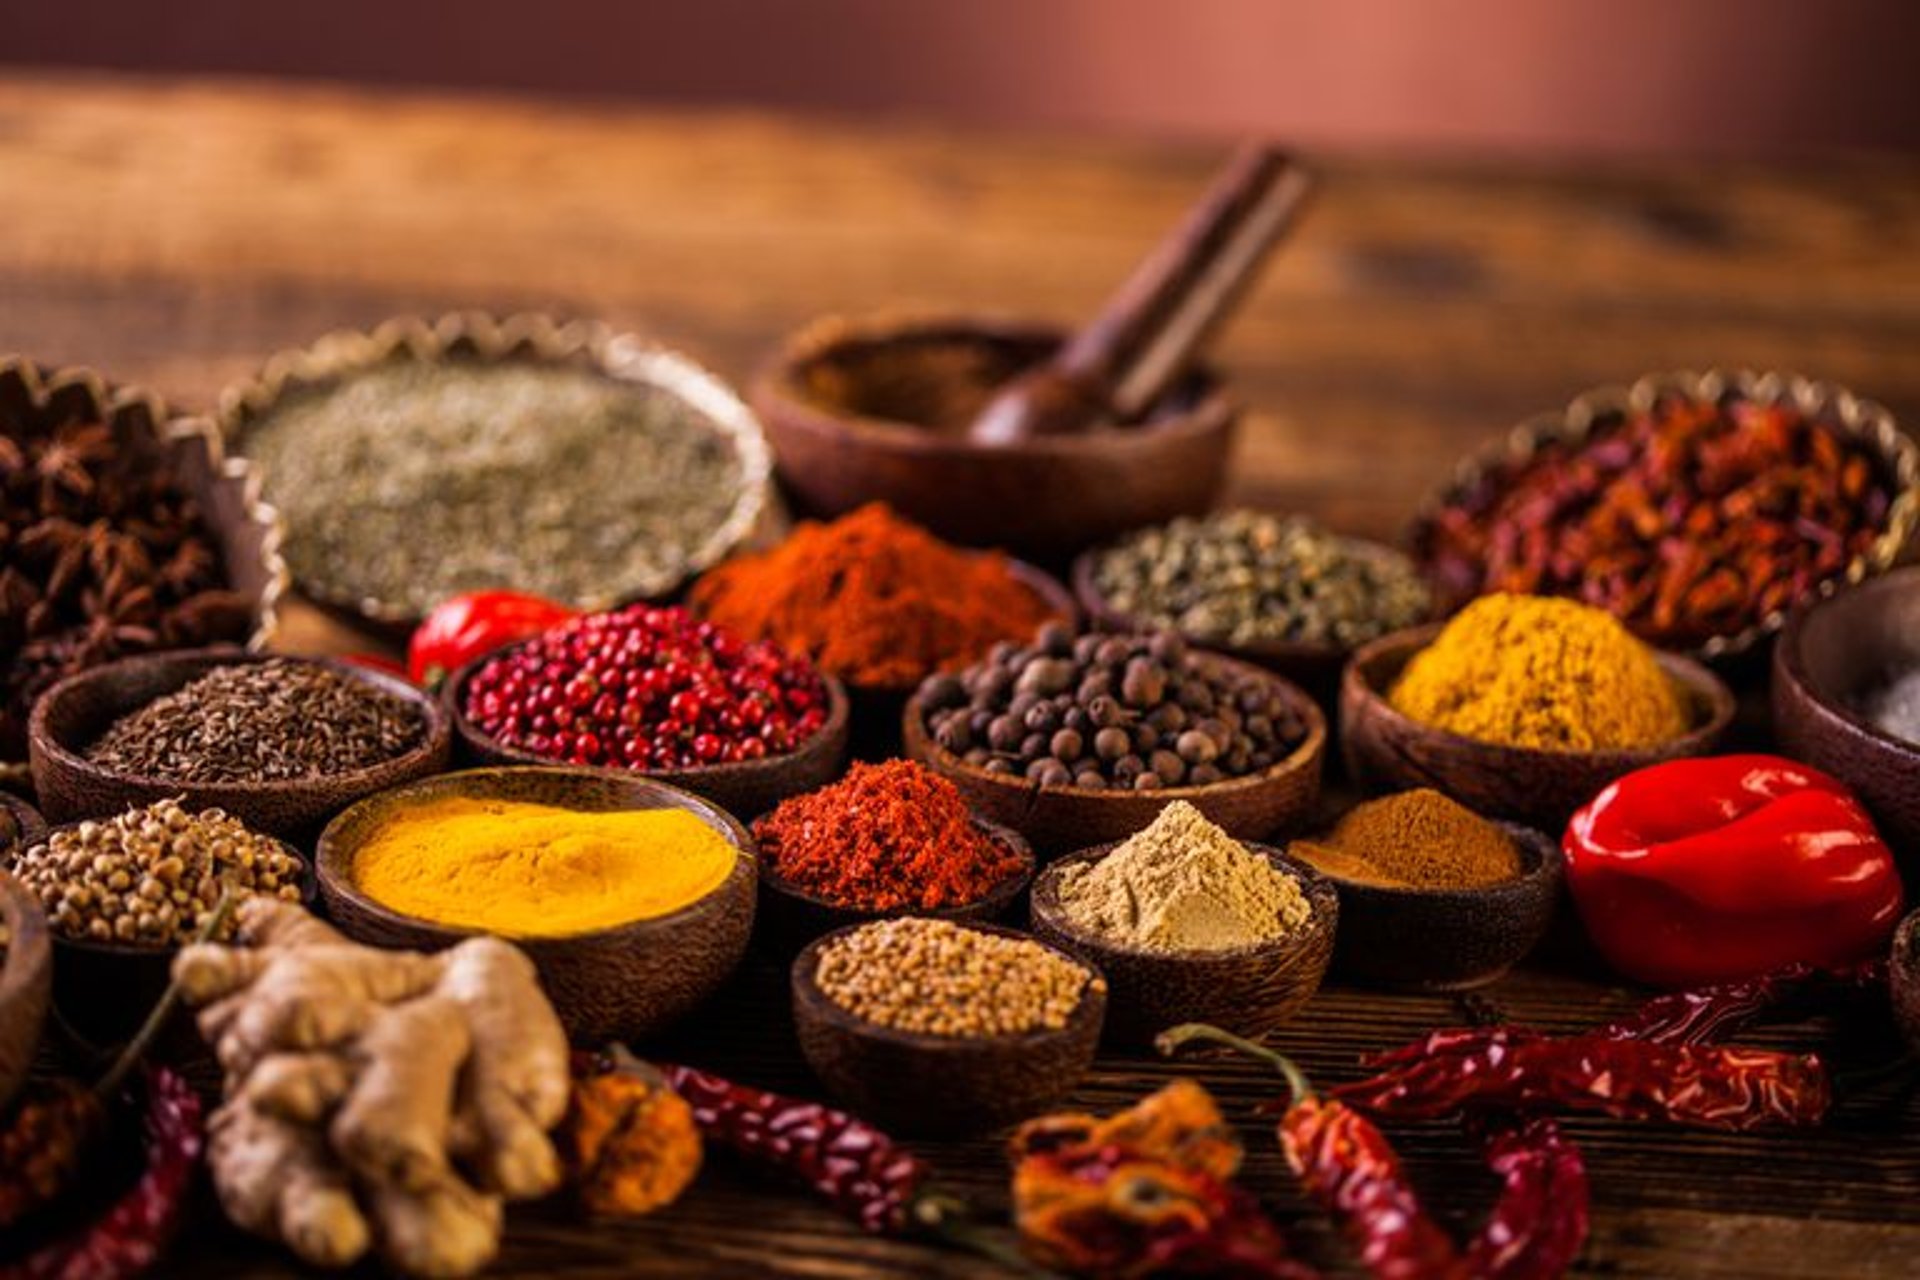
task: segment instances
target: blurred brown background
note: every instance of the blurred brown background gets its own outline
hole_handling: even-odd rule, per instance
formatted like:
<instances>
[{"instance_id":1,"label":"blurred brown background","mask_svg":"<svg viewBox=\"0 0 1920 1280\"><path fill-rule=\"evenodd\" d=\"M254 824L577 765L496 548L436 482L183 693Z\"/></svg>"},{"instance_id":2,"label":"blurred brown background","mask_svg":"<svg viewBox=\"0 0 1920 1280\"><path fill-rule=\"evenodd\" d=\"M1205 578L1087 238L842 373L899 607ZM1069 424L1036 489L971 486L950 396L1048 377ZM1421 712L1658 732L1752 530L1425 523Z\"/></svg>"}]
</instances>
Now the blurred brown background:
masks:
<instances>
[{"instance_id":1,"label":"blurred brown background","mask_svg":"<svg viewBox=\"0 0 1920 1280\"><path fill-rule=\"evenodd\" d=\"M743 104L1061 129L1208 135L1258 128L1317 146L1490 151L1796 154L1836 148L1920 150L1920 3L1915 0L663 0L333 0L308 6L269 0L0 0L0 63L320 77L366 82L516 89L655 102Z\"/></svg>"}]
</instances>

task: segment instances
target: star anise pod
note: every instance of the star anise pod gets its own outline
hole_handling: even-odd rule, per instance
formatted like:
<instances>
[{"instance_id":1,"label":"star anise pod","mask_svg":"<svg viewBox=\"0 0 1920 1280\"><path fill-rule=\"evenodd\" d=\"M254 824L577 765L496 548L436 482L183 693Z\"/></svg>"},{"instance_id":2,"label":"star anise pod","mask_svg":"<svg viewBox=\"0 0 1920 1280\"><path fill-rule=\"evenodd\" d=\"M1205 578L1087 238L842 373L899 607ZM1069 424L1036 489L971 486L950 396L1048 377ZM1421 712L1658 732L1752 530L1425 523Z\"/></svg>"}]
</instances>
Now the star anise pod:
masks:
<instances>
[{"instance_id":1,"label":"star anise pod","mask_svg":"<svg viewBox=\"0 0 1920 1280\"><path fill-rule=\"evenodd\" d=\"M104 423L70 423L58 428L41 450L34 466L40 478L43 506L52 507L61 493L83 498L94 494L96 487L95 471L114 456L114 444L111 431Z\"/></svg>"}]
</instances>

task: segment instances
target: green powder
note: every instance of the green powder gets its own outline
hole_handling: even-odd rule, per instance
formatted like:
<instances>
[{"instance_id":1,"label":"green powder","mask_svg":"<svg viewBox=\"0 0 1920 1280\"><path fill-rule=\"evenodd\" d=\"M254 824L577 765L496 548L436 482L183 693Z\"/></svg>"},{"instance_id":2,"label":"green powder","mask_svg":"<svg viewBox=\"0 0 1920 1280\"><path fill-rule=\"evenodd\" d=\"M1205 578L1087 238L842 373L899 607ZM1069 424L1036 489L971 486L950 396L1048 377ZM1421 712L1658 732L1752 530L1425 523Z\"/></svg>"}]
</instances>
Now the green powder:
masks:
<instances>
[{"instance_id":1,"label":"green powder","mask_svg":"<svg viewBox=\"0 0 1920 1280\"><path fill-rule=\"evenodd\" d=\"M1153 823L1095 862L1068 865L1059 876L1059 902L1066 917L1074 926L1117 945L1148 951L1227 951L1274 940L1302 926L1312 912L1299 884L1264 857L1241 844L1183 800L1165 807Z\"/></svg>"}]
</instances>

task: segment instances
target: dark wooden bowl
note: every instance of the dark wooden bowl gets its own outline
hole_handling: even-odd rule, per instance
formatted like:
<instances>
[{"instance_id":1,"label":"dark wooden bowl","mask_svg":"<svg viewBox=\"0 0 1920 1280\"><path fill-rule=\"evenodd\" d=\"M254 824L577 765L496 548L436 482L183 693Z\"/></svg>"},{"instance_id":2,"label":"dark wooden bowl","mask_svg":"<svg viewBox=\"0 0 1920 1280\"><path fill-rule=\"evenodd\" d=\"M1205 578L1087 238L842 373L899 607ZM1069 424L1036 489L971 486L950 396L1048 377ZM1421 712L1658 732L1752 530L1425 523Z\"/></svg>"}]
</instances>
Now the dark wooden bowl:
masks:
<instances>
[{"instance_id":1,"label":"dark wooden bowl","mask_svg":"<svg viewBox=\"0 0 1920 1280\"><path fill-rule=\"evenodd\" d=\"M1665 396L1705 403L1735 398L1790 408L1864 445L1879 463L1892 497L1882 530L1864 553L1807 589L1807 599L1820 599L1845 586L1884 571L1894 564L1920 524L1920 453L1884 407L1838 387L1791 374L1715 369L1706 371L1649 374L1630 386L1609 385L1581 393L1563 409L1536 415L1462 459L1445 482L1424 500L1407 532L1406 544L1428 568L1443 613L1451 613L1483 589L1478 582L1448 581L1432 570L1432 549L1437 518L1448 507L1468 497L1503 491L1513 476L1547 448L1581 441L1630 414L1647 411ZM1705 638L1693 655L1744 674L1746 664L1721 662L1743 656L1782 629L1787 610L1777 608L1743 629Z\"/></svg>"},{"instance_id":2,"label":"dark wooden bowl","mask_svg":"<svg viewBox=\"0 0 1920 1280\"><path fill-rule=\"evenodd\" d=\"M1905 916L1895 929L1888 973L1892 1007L1896 1022L1908 1044L1916 1052L1920 1052L1920 909Z\"/></svg>"},{"instance_id":3,"label":"dark wooden bowl","mask_svg":"<svg viewBox=\"0 0 1920 1280\"><path fill-rule=\"evenodd\" d=\"M701 796L739 819L767 811L785 798L822 787L839 776L847 756L850 734L850 704L844 685L830 677L824 677L829 697L828 717L820 729L788 754L690 769L648 772L570 765L508 745L476 726L463 711L467 684L483 665L518 646L510 646L465 664L446 682L440 698L454 731L458 758L463 766L526 766L628 777L645 777Z\"/></svg>"},{"instance_id":4,"label":"dark wooden bowl","mask_svg":"<svg viewBox=\"0 0 1920 1280\"><path fill-rule=\"evenodd\" d=\"M228 453L212 424L203 418L178 415L158 396L138 388L116 386L85 368L54 369L20 357L0 355L0 436L69 422L100 421L112 430L116 448L145 467L168 466L199 507L224 567L225 585L247 600L249 616L243 629L207 639L243 642L250 648L263 649L276 633L278 603L288 588L288 571L281 552L283 532L278 513L260 499L260 478L245 459ZM17 761L27 758L26 710L17 719L0 707L0 760Z\"/></svg>"},{"instance_id":5,"label":"dark wooden bowl","mask_svg":"<svg viewBox=\"0 0 1920 1280\"><path fill-rule=\"evenodd\" d=\"M1521 748L1488 743L1422 724L1390 706L1385 694L1412 656L1430 643L1442 628L1436 624L1386 636L1358 650L1343 675L1340 707L1343 753L1350 780L1366 794L1433 787L1484 815L1551 831L1561 830L1572 813L1608 783L1629 772L1664 760L1709 754L1716 749L1733 718L1736 700L1724 682L1699 663L1673 654L1655 653L1657 661L1683 695L1694 727L1674 740L1647 748L1588 752Z\"/></svg>"},{"instance_id":6,"label":"dark wooden bowl","mask_svg":"<svg viewBox=\"0 0 1920 1280\"><path fill-rule=\"evenodd\" d=\"M990 773L939 747L929 735L918 695L909 700L902 722L906 753L952 780L974 810L992 821L1022 831L1043 860L1093 844L1114 844L1148 825L1170 801L1186 800L1233 836L1254 841L1297 828L1310 818L1318 799L1327 732L1325 717L1306 692L1269 672L1232 659L1206 653L1204 661L1227 666L1276 685L1298 713L1307 729L1305 740L1286 758L1261 773L1199 787L1185 786L1142 792L1071 787L1043 787L1022 778Z\"/></svg>"},{"instance_id":7,"label":"dark wooden bowl","mask_svg":"<svg viewBox=\"0 0 1920 1280\"><path fill-rule=\"evenodd\" d=\"M49 820L62 823L109 816L170 797L179 797L188 810L221 807L255 830L305 845L333 815L367 795L446 770L453 743L448 720L433 698L405 680L336 660L246 653L227 649L199 649L129 658L70 677L52 688L36 704L30 722L30 762L36 790ZM320 664L405 700L417 708L426 727L421 744L397 758L345 774L281 781L192 784L115 772L88 761L83 753L113 722L219 666L263 662L271 658Z\"/></svg>"},{"instance_id":8,"label":"dark wooden bowl","mask_svg":"<svg viewBox=\"0 0 1920 1280\"><path fill-rule=\"evenodd\" d=\"M1330 712L1337 706L1341 671L1354 650L1342 645L1270 640L1240 645L1225 644L1206 636L1186 634L1190 644L1271 670L1303 688ZM1096 548L1077 556L1071 569L1073 594L1093 627L1116 632L1148 632L1161 629L1157 624L1113 607L1101 591L1095 579L1095 564L1101 549ZM1380 560L1399 557L1399 553L1382 544L1356 539L1356 554Z\"/></svg>"},{"instance_id":9,"label":"dark wooden bowl","mask_svg":"<svg viewBox=\"0 0 1920 1280\"><path fill-rule=\"evenodd\" d=\"M1313 868L1275 848L1250 842L1248 846L1296 880L1309 902L1312 914L1297 930L1271 942L1223 951L1162 952L1125 947L1079 928L1065 915L1058 898L1064 867L1100 860L1118 846L1107 844L1076 852L1049 865L1035 881L1030 904L1035 937L1085 960L1107 975L1109 987L1108 1037L1114 1042L1139 1046L1170 1026L1195 1021L1210 1023L1252 1038L1262 1037L1294 1017L1320 988L1334 952L1336 931L1341 929L1341 906L1333 885Z\"/></svg>"},{"instance_id":10,"label":"dark wooden bowl","mask_svg":"<svg viewBox=\"0 0 1920 1280\"><path fill-rule=\"evenodd\" d=\"M34 1061L50 1003L53 961L48 927L36 897L8 872L0 869L0 922L6 926L8 941L0 951L0 1114L4 1114L14 1095L27 1078Z\"/></svg>"},{"instance_id":11,"label":"dark wooden bowl","mask_svg":"<svg viewBox=\"0 0 1920 1280\"><path fill-rule=\"evenodd\" d=\"M899 1031L854 1017L826 996L814 981L821 949L850 929L841 929L812 942L793 960L791 986L796 1030L804 1058L828 1089L863 1117L890 1128L918 1134L976 1134L1040 1113L1069 1095L1095 1058L1107 1002L1105 990L1090 984L1064 1028L973 1039ZM1013 937L1026 936L1010 929L972 924L977 929Z\"/></svg>"},{"instance_id":12,"label":"dark wooden bowl","mask_svg":"<svg viewBox=\"0 0 1920 1280\"><path fill-rule=\"evenodd\" d=\"M724 836L740 853L732 875L708 895L671 914L572 936L513 938L532 960L560 1018L576 1045L598 1047L614 1039L640 1040L658 1032L700 1004L732 973L745 952L755 917L757 861L748 832L712 801L651 778L613 772L563 768L489 768L442 775L370 797L337 817L321 835L316 857L320 896L330 918L346 935L373 945L427 951L449 948L474 932L402 914L375 901L360 890L352 878L352 860L368 838L392 816L418 804L449 797L513 800L598 812L676 808L691 812Z\"/></svg>"},{"instance_id":13,"label":"dark wooden bowl","mask_svg":"<svg viewBox=\"0 0 1920 1280\"><path fill-rule=\"evenodd\" d=\"M67 937L50 928L54 958L53 1007L65 1028L98 1047L116 1045L130 1040L166 992L177 947L94 941ZM195 1056L199 1045L189 1012L177 1008L155 1048L155 1056L179 1060ZM312 907L317 897L312 867L293 845L279 840L284 851L300 859L305 870L301 885L303 902ZM55 830L65 830L77 824L68 823Z\"/></svg>"},{"instance_id":14,"label":"dark wooden bowl","mask_svg":"<svg viewBox=\"0 0 1920 1280\"><path fill-rule=\"evenodd\" d=\"M1792 613L1774 649L1771 699L1776 740L1783 753L1835 775L1855 790L1894 849L1910 884L1920 872L1920 746L1883 731L1859 710L1860 699L1888 677L1920 664L1920 567L1907 567L1868 581Z\"/></svg>"},{"instance_id":15,"label":"dark wooden bowl","mask_svg":"<svg viewBox=\"0 0 1920 1280\"><path fill-rule=\"evenodd\" d=\"M872 920L900 916L923 916L963 922L992 922L1005 918L1033 880L1037 862L1032 847L1018 832L977 818L975 823L984 833L1021 857L1021 867L976 901L946 907L874 909L847 907L801 889L780 876L770 860L762 856L758 939L778 951L790 951L828 932Z\"/></svg>"},{"instance_id":16,"label":"dark wooden bowl","mask_svg":"<svg viewBox=\"0 0 1920 1280\"><path fill-rule=\"evenodd\" d=\"M1239 412L1209 374L1197 375L1175 389L1142 425L1037 439L1012 446L983 446L969 441L964 430L998 386L1047 357L1061 342L1059 331L982 317L829 319L813 323L785 341L756 376L750 395L774 448L779 476L798 507L808 514L833 516L878 498L949 541L976 546L1008 546L1047 562L1060 563L1081 549L1133 528L1208 509L1221 489Z\"/></svg>"},{"instance_id":17,"label":"dark wooden bowl","mask_svg":"<svg viewBox=\"0 0 1920 1280\"><path fill-rule=\"evenodd\" d=\"M1334 957L1334 971L1340 978L1364 985L1426 991L1453 991L1482 986L1499 978L1540 943L1552 922L1563 884L1564 858L1556 838L1517 824L1501 823L1522 852L1522 874L1514 880L1468 889L1403 888L1357 882L1323 870L1340 897L1340 931Z\"/></svg>"},{"instance_id":18,"label":"dark wooden bowl","mask_svg":"<svg viewBox=\"0 0 1920 1280\"><path fill-rule=\"evenodd\" d=\"M896 757L901 753L900 726L905 704L919 684L918 680L904 687L847 686L851 714L850 748L855 759L875 761ZM1073 594L1060 581L1036 566L1016 560L1011 562L1012 574L1030 587L1045 601L1058 619L1078 630L1081 613Z\"/></svg>"}]
</instances>

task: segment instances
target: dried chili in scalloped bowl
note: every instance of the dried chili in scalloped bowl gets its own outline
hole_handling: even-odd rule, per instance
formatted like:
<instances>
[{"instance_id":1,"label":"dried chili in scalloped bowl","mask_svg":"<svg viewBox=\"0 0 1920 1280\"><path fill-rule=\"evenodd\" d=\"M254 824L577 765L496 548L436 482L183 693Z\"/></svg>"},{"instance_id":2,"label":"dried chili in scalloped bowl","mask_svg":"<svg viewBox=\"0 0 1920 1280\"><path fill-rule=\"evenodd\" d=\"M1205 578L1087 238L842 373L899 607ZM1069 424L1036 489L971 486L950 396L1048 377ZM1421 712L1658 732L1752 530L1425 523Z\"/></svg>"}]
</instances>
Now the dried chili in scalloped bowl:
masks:
<instances>
[{"instance_id":1,"label":"dried chili in scalloped bowl","mask_svg":"<svg viewBox=\"0 0 1920 1280\"><path fill-rule=\"evenodd\" d=\"M1889 568L1920 522L1920 454L1882 406L1830 385L1787 374L1716 371L1649 375L1629 387L1601 387L1575 398L1565 411L1533 418L1460 462L1445 485L1423 504L1406 538L1448 610L1487 590L1568 596L1611 610L1649 643L1714 659L1740 654L1779 630L1790 607Z\"/></svg>"}]
</instances>

